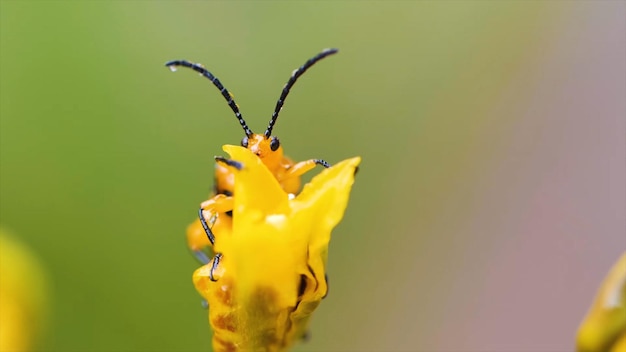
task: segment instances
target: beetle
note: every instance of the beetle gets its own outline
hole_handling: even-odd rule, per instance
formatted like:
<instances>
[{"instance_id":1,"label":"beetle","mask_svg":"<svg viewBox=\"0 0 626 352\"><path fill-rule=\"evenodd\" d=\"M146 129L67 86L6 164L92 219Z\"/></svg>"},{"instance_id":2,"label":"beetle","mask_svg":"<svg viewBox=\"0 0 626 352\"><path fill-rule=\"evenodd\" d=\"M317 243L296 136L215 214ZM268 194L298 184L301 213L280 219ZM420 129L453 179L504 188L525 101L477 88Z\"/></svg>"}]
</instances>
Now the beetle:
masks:
<instances>
[{"instance_id":1,"label":"beetle","mask_svg":"<svg viewBox=\"0 0 626 352\"><path fill-rule=\"evenodd\" d=\"M211 81L220 92L235 115L245 134L241 141L241 145L256 154L277 180L285 192L295 195L299 191L300 185L300 177L318 165L329 168L330 164L321 159L312 159L296 162L284 155L283 149L278 138L272 135L273 129L287 97L291 89L300 76L316 63L321 60L338 52L334 47L322 51L308 60L301 66L294 71L283 88L270 119L268 126L263 134L254 133L247 125L232 94L225 88L218 78L201 65L184 60L171 60L164 65L174 71L179 67L185 67L193 70ZM233 201L234 178L232 172L228 167L228 160L217 156L215 173L214 196L201 204L198 213L198 219L187 228L187 240L189 248L201 263L206 264L211 261L203 249L212 247L216 240L215 233L230 231ZM213 267L217 266L221 257L221 253L216 253L213 262Z\"/></svg>"}]
</instances>

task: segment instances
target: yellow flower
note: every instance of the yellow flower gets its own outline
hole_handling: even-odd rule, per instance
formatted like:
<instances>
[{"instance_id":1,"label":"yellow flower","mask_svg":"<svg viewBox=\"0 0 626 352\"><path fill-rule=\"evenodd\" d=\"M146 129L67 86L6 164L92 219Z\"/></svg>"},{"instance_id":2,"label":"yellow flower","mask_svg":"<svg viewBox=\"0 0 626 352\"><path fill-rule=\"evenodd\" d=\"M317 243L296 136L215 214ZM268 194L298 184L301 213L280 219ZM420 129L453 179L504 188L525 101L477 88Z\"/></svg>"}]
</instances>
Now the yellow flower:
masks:
<instances>
[{"instance_id":1,"label":"yellow flower","mask_svg":"<svg viewBox=\"0 0 626 352\"><path fill-rule=\"evenodd\" d=\"M626 351L626 253L624 253L608 274L601 286L593 304L579 329L577 339L577 349L582 352L603 351L610 351L615 352L622 351Z\"/></svg>"},{"instance_id":2,"label":"yellow flower","mask_svg":"<svg viewBox=\"0 0 626 352\"><path fill-rule=\"evenodd\" d=\"M214 251L223 255L214 273L217 281L211 281L209 275L213 262L200 268L194 274L193 278L196 288L209 303L209 319L214 331L213 346L215 351L283 351L304 335L310 316L327 292L326 271L327 253L332 229L340 222L346 208L356 169L361 159L357 157L343 161L319 174L295 198L284 192L275 178L256 155L243 147L226 145L223 149L236 161L242 164L241 170L235 170L235 183L232 231L215 240Z\"/></svg>"},{"instance_id":3,"label":"yellow flower","mask_svg":"<svg viewBox=\"0 0 626 352\"><path fill-rule=\"evenodd\" d=\"M42 268L37 259L30 250L15 238L10 236L0 229L0 351L7 351L16 352L33 350L36 340L39 336L43 327L47 309L46 283Z\"/></svg>"}]
</instances>

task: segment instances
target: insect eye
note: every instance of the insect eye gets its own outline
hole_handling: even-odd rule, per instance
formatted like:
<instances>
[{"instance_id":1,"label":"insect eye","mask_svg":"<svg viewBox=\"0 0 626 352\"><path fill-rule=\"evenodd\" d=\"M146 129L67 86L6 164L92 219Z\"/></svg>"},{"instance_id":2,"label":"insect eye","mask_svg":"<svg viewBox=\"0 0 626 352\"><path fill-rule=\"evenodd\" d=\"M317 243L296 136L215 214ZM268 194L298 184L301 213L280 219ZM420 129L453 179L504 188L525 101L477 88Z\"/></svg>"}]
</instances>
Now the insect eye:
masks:
<instances>
[{"instance_id":1,"label":"insect eye","mask_svg":"<svg viewBox=\"0 0 626 352\"><path fill-rule=\"evenodd\" d=\"M248 137L246 136L247 137L243 137L243 139L241 141L241 146L245 148L249 147L248 146Z\"/></svg>"},{"instance_id":2,"label":"insect eye","mask_svg":"<svg viewBox=\"0 0 626 352\"><path fill-rule=\"evenodd\" d=\"M280 147L280 143L277 137L272 137L270 143L270 147L272 151L275 151Z\"/></svg>"}]
</instances>

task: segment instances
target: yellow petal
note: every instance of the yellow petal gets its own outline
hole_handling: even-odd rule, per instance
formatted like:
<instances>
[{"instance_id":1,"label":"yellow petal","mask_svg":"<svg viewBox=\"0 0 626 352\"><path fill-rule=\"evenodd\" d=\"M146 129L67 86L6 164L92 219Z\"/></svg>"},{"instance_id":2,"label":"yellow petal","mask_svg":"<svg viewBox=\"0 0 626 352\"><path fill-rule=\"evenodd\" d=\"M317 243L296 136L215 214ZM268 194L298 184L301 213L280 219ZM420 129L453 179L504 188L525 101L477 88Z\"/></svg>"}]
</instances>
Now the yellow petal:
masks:
<instances>
[{"instance_id":1,"label":"yellow petal","mask_svg":"<svg viewBox=\"0 0 626 352\"><path fill-rule=\"evenodd\" d=\"M610 352L622 352L626 351L626 331L623 331L622 334L617 340L611 347Z\"/></svg>"},{"instance_id":2,"label":"yellow petal","mask_svg":"<svg viewBox=\"0 0 626 352\"><path fill-rule=\"evenodd\" d=\"M319 300L327 293L327 284L325 279L328 247L332 229L339 223L343 216L348 203L350 191L354 181L354 174L361 160L358 156L341 162L317 175L291 203L292 209L292 218L299 228L308 229L308 231L301 231L302 235L307 235L309 257L308 264L314 274L316 280L321 287L308 297L313 300Z\"/></svg>"},{"instance_id":3,"label":"yellow petal","mask_svg":"<svg viewBox=\"0 0 626 352\"><path fill-rule=\"evenodd\" d=\"M47 289L46 279L38 259L31 250L17 239L0 229L0 351L33 351L36 340L44 328L47 310Z\"/></svg>"},{"instance_id":4,"label":"yellow petal","mask_svg":"<svg viewBox=\"0 0 626 352\"><path fill-rule=\"evenodd\" d=\"M237 196L235 198L234 213L239 212L244 213L249 210L261 211L265 214L282 212L280 213L286 213L288 196L282 189L279 183L276 179L263 163L260 158L247 149L240 146L224 145L222 149L230 155L232 160L240 162L244 167L235 173L235 179L234 192Z\"/></svg>"},{"instance_id":5,"label":"yellow petal","mask_svg":"<svg viewBox=\"0 0 626 352\"><path fill-rule=\"evenodd\" d=\"M610 271L600 287L593 304L579 329L577 339L577 345L578 351L618 351L617 345L626 346L626 254L625 252Z\"/></svg>"},{"instance_id":6,"label":"yellow petal","mask_svg":"<svg viewBox=\"0 0 626 352\"><path fill-rule=\"evenodd\" d=\"M306 184L302 191L291 204L292 208L295 212L304 212L309 219L315 220L311 225L315 227L315 231L310 232L315 236L309 240L320 245L327 244L330 238L330 230L336 226L342 218L349 199L349 193L354 180L354 175L361 159L358 157L345 160L315 176L310 183Z\"/></svg>"}]
</instances>

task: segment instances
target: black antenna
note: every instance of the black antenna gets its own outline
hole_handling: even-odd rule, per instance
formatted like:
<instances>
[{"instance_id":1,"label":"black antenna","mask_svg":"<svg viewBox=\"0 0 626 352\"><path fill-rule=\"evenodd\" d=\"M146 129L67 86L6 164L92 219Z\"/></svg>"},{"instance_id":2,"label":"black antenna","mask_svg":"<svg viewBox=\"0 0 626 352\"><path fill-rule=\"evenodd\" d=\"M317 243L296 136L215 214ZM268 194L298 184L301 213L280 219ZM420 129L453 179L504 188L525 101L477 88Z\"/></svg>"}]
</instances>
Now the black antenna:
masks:
<instances>
[{"instance_id":1,"label":"black antenna","mask_svg":"<svg viewBox=\"0 0 626 352\"><path fill-rule=\"evenodd\" d=\"M280 111L288 94L295 83L299 77L318 61L330 55L337 53L338 49L331 48L333 49L325 49L321 52L306 62L300 67L294 71L288 81L283 88L282 92L276 104L276 106L268 126L264 134L266 138L269 138Z\"/></svg>"},{"instance_id":2,"label":"black antenna","mask_svg":"<svg viewBox=\"0 0 626 352\"><path fill-rule=\"evenodd\" d=\"M248 127L239 110L238 106L235 102L232 95L222 84L215 76L199 64L192 63L185 60L174 60L165 63L165 66L169 67L172 71L176 71L176 68L179 66L190 68L199 73L203 76L207 78L219 89L221 94L226 100L229 106L235 114L240 124L243 128L246 136L250 137L253 133Z\"/></svg>"}]
</instances>

